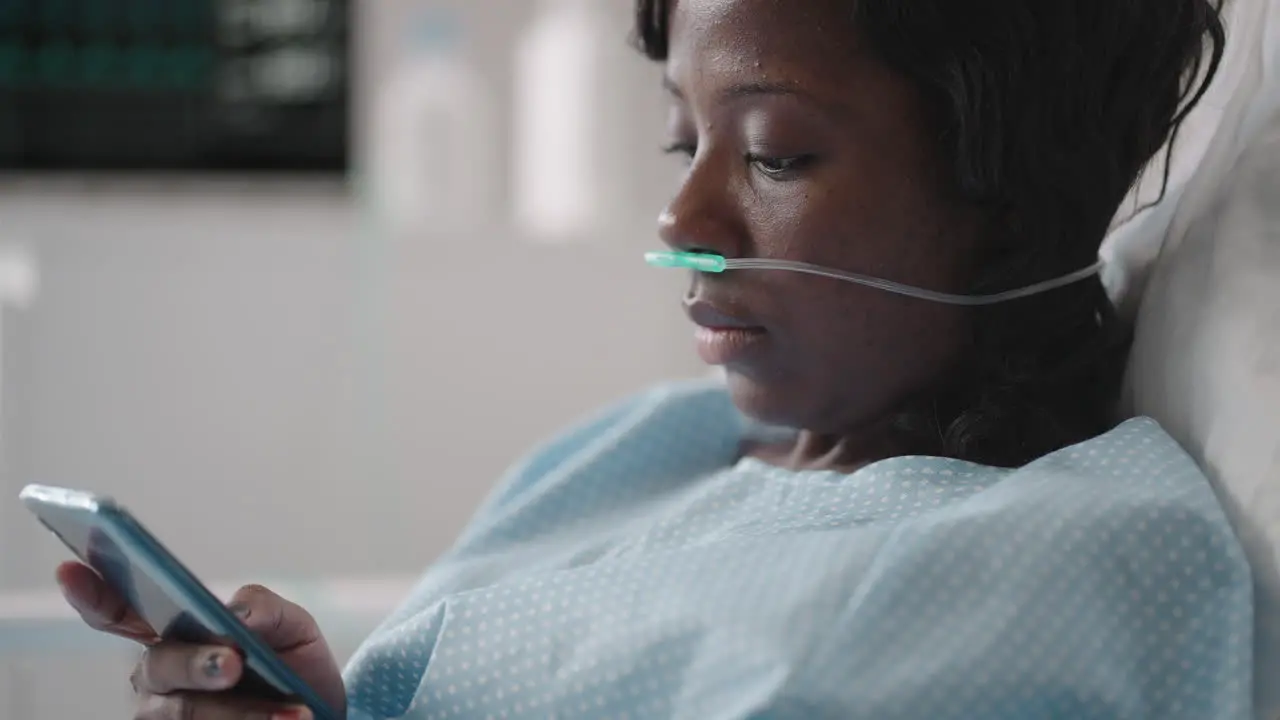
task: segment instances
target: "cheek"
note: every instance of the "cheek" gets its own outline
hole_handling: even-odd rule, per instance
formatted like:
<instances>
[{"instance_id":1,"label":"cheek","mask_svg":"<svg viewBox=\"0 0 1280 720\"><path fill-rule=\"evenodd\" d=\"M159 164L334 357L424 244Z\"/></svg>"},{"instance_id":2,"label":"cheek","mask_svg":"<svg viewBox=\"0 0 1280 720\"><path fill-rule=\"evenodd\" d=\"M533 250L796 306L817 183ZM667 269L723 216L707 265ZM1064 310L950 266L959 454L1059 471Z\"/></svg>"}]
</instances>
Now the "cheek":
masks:
<instances>
[{"instance_id":1,"label":"cheek","mask_svg":"<svg viewBox=\"0 0 1280 720\"><path fill-rule=\"evenodd\" d=\"M773 308L781 314L777 333L779 357L797 401L816 417L826 418L820 424L836 426L882 415L947 376L964 351L968 314L964 309L897 296L873 289L808 276L779 274L770 281L770 295L778 304Z\"/></svg>"},{"instance_id":2,"label":"cheek","mask_svg":"<svg viewBox=\"0 0 1280 720\"><path fill-rule=\"evenodd\" d=\"M816 183L777 184L760 193L749 217L754 245L752 255L805 262L856 272L932 290L961 291L966 244L948 230L948 224L926 199L880 193L869 187L844 187L838 192ZM841 281L790 272L761 272L751 280L760 286L779 325L810 345L822 340L833 346L929 346L934 338L949 338L960 314L955 308Z\"/></svg>"},{"instance_id":3,"label":"cheek","mask_svg":"<svg viewBox=\"0 0 1280 720\"><path fill-rule=\"evenodd\" d=\"M744 202L754 247L750 255L799 261L861 273L935 291L963 292L968 284L969 264L973 251L973 232L961 209L949 207L935 194L909 180L888 181L883 185L868 184L855 176L822 183L795 182L755 190Z\"/></svg>"},{"instance_id":4,"label":"cheek","mask_svg":"<svg viewBox=\"0 0 1280 720\"><path fill-rule=\"evenodd\" d=\"M961 308L900 296L876 289L811 276L793 275L786 278L776 277L772 295L779 301L778 309L786 315L784 334L819 364L891 365L913 361L920 355L950 355L960 343L968 314ZM834 363L821 358L835 358Z\"/></svg>"}]
</instances>

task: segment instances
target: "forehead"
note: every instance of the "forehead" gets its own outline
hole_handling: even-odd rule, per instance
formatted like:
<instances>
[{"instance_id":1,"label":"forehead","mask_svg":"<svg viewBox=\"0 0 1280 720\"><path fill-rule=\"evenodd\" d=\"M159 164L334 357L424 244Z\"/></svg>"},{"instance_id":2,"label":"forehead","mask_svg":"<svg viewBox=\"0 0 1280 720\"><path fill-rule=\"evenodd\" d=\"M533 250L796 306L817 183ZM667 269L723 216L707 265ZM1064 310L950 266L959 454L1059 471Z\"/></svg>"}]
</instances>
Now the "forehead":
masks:
<instances>
[{"instance_id":1,"label":"forehead","mask_svg":"<svg viewBox=\"0 0 1280 720\"><path fill-rule=\"evenodd\" d=\"M756 67L769 66L773 69L822 70L831 74L860 54L853 26L853 3L848 0L677 0L672 4L670 64L678 66L683 62L724 65L743 64Z\"/></svg>"},{"instance_id":2,"label":"forehead","mask_svg":"<svg viewBox=\"0 0 1280 720\"><path fill-rule=\"evenodd\" d=\"M861 119L849 129L892 134L921 120L920 98L915 87L893 71L870 50L857 31L854 15L857 0L677 0L672 7L666 75L694 105L717 97L735 87L763 85L793 90L846 119Z\"/></svg>"}]
</instances>

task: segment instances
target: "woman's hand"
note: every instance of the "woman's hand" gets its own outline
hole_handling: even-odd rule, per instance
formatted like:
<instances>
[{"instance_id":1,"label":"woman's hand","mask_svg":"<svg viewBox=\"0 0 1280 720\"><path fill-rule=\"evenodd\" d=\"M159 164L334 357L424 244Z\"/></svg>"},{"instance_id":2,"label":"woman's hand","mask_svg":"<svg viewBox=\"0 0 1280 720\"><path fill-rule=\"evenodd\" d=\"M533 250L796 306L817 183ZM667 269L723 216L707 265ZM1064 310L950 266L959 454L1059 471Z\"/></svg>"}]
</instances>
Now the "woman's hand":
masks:
<instances>
[{"instance_id":1,"label":"woman's hand","mask_svg":"<svg viewBox=\"0 0 1280 720\"><path fill-rule=\"evenodd\" d=\"M213 646L205 647L165 642L88 566L72 562L58 567L57 578L66 599L90 627L141 643L147 647L131 678L138 701L136 720L310 720L312 714L304 708L267 703L226 692L238 683L244 668L240 655L230 648ZM305 610L262 587L250 586L238 590L230 606L249 629L258 634L298 676L317 692L340 717L345 717L345 692L337 664L313 618Z\"/></svg>"}]
</instances>

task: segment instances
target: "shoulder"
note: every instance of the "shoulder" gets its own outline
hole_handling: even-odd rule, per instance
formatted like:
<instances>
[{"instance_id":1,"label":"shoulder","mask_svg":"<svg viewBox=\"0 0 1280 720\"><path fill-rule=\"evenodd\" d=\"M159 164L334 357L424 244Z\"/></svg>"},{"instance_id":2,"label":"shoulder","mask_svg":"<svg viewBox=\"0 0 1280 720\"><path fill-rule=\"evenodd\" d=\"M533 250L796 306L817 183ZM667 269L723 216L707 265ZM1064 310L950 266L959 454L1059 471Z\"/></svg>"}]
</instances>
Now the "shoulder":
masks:
<instances>
[{"instance_id":1,"label":"shoulder","mask_svg":"<svg viewBox=\"0 0 1280 720\"><path fill-rule=\"evenodd\" d=\"M1045 591L1040 601L1050 605L1123 587L1130 591L1183 594L1193 585L1221 591L1238 599L1252 582L1244 553L1207 477L1181 448L1152 420L1130 420L1101 437L1061 450L1014 471L964 464L956 472L981 490L900 529L913 562L925 574L965 573L995 588L1006 582L1025 583ZM1196 591L1193 597L1206 602L1213 594ZM951 478L933 478L935 485Z\"/></svg>"},{"instance_id":2,"label":"shoulder","mask_svg":"<svg viewBox=\"0 0 1280 720\"><path fill-rule=\"evenodd\" d=\"M990 511L971 515L972 523L957 523L956 532L970 532L985 539L971 546L971 552L1005 554L1007 559L1029 561L1057 577L1074 579L1061 589L1071 595L1124 588L1135 596L1180 597L1185 601L1201 603L1228 598L1246 605L1252 577L1243 550L1208 478L1185 451L1151 419L1141 418L1126 422L1102 436L1052 454L1004 476L973 501Z\"/></svg>"},{"instance_id":3,"label":"shoulder","mask_svg":"<svg viewBox=\"0 0 1280 720\"><path fill-rule=\"evenodd\" d=\"M699 437L709 440L719 437L737 437L741 435L743 421L734 408L721 380L699 379L658 383L612 403L580 420L535 447L511 467L498 482L494 491L482 507L481 515L499 510L531 492L550 475L623 454L631 454L667 439Z\"/></svg>"},{"instance_id":4,"label":"shoulder","mask_svg":"<svg viewBox=\"0 0 1280 720\"><path fill-rule=\"evenodd\" d=\"M1117 524L1137 530L1166 530L1171 526L1209 526L1217 534L1232 536L1227 517L1208 478L1191 457L1151 418L1136 418L1123 423L1104 435L1049 455L1015 472L1017 481L1077 517L1082 522L1104 525Z\"/></svg>"},{"instance_id":5,"label":"shoulder","mask_svg":"<svg viewBox=\"0 0 1280 720\"><path fill-rule=\"evenodd\" d=\"M963 648L986 648L979 657L1017 686L1050 695L1068 692L1081 696L1122 688L1132 707L1162 707L1151 716L1185 717L1186 713L1162 712L1191 702L1184 696L1148 691L1157 683L1169 683L1180 692L1219 697L1223 707L1247 703L1250 652L1252 645L1252 579L1246 559L1207 478L1187 455L1153 421L1142 419L1125 423L1108 434L1048 456L1015 471L967 466L961 471L982 479L980 492L897 530L878 581L886 587L885 602L904 618L896 637L915 637L917 651L939 653L952 636L966 639ZM858 607L869 607L866 598L878 589L872 586L857 596ZM963 677L969 665L957 664L950 670ZM1198 717L1228 717L1208 710ZM925 618L928 622L912 625L910 618ZM949 479L929 478L934 485Z\"/></svg>"},{"instance_id":6,"label":"shoulder","mask_svg":"<svg viewBox=\"0 0 1280 720\"><path fill-rule=\"evenodd\" d=\"M1008 474L1006 492L1020 513L1035 522L1049 521L1047 527L1068 526L1079 532L1105 532L1109 530L1140 541L1155 540L1164 535L1176 534L1185 539L1195 536L1207 541L1210 537L1234 547L1231 526L1206 475L1191 458L1153 419L1137 418L1125 422L1101 436L1051 454Z\"/></svg>"}]
</instances>

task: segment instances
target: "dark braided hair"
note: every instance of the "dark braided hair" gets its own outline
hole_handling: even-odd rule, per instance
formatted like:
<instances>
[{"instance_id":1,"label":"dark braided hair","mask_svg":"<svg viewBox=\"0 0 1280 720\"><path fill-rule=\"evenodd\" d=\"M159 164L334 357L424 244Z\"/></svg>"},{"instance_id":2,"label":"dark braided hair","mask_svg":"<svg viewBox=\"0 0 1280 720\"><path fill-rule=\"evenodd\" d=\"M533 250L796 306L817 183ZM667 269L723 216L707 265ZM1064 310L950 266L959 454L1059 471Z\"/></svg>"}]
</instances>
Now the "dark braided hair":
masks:
<instances>
[{"instance_id":1,"label":"dark braided hair","mask_svg":"<svg viewBox=\"0 0 1280 720\"><path fill-rule=\"evenodd\" d=\"M1057 277L1093 264L1114 214L1149 162L1163 147L1169 153L1181 123L1205 91L1221 59L1226 36L1215 0L848 0L854 28L886 64L916 86L927 103L953 183L962 197L983 211L990 229L973 293L997 292ZM1055 291L977 310L966 364L949 383L901 414L898 425L924 451L1010 468L1104 432L1115 424L1115 409L1130 344L1130 331L1116 313L1098 278ZM650 59L666 60L672 0L637 0L635 42Z\"/></svg>"}]
</instances>

